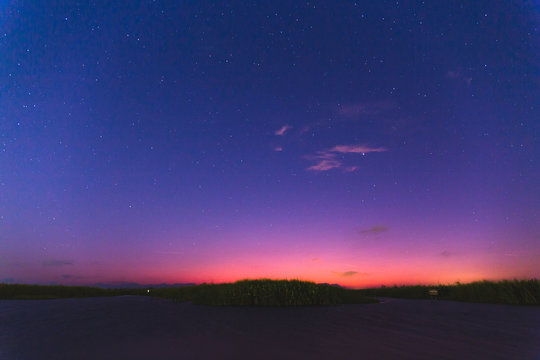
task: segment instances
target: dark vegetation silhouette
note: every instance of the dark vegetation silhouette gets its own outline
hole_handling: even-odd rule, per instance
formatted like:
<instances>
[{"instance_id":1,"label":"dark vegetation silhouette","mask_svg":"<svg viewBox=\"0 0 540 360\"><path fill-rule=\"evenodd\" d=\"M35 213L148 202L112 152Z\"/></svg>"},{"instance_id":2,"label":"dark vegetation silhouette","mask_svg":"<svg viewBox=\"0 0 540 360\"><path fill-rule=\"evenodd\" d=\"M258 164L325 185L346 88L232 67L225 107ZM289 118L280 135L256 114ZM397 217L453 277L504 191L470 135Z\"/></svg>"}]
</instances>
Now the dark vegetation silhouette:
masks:
<instances>
[{"instance_id":1,"label":"dark vegetation silhouette","mask_svg":"<svg viewBox=\"0 0 540 360\"><path fill-rule=\"evenodd\" d=\"M389 297L413 299L434 299L484 303L519 305L540 305L540 280L534 279L529 280L506 280L494 282L492 281L479 281L465 284L457 283L450 285L424 286L402 286L386 287L357 290L366 296L383 297ZM437 295L433 296L429 294L429 290L437 290Z\"/></svg>"},{"instance_id":2,"label":"dark vegetation silhouette","mask_svg":"<svg viewBox=\"0 0 540 360\"><path fill-rule=\"evenodd\" d=\"M353 290L326 284L317 284L309 281L261 279L257 280L243 280L232 283L216 284L205 284L191 286L142 289L107 289L95 287L53 285L49 286L13 284L0 284L0 299L14 299L18 300L114 296L129 295L150 296L170 299L180 302L190 302L201 305L228 306L300 306L371 303L378 301L374 297L389 297L413 299L432 299L517 305L540 305L540 280L482 281L465 284L426 286L400 286ZM437 290L437 296L430 295L430 290Z\"/></svg>"},{"instance_id":3,"label":"dark vegetation silhouette","mask_svg":"<svg viewBox=\"0 0 540 360\"><path fill-rule=\"evenodd\" d=\"M196 286L171 289L169 288L153 289L149 292L151 296L170 298L176 301L190 301L195 304L221 306L301 306L346 304L377 303L376 299L368 297L356 291L326 284L317 284L313 282L296 280L282 280L260 279L258 280L242 280L234 283L214 284L203 284Z\"/></svg>"},{"instance_id":4,"label":"dark vegetation silhouette","mask_svg":"<svg viewBox=\"0 0 540 360\"><path fill-rule=\"evenodd\" d=\"M141 289L106 289L97 287L79 286L72 286L50 285L45 286L41 285L11 284L0 284L0 299L15 299L19 300L30 299L44 299L67 298L92 297L100 297L126 295L144 295L147 290Z\"/></svg>"},{"instance_id":5,"label":"dark vegetation silhouette","mask_svg":"<svg viewBox=\"0 0 540 360\"><path fill-rule=\"evenodd\" d=\"M374 298L370 298L356 291L330 285L298 280L279 280L262 279L258 280L244 280L233 283L217 284L204 284L193 286L141 289L106 289L94 287L50 286L10 284L0 284L0 299L45 299L79 297L92 297L130 295L143 295L170 299L181 302L190 302L201 305L228 306L295 306L330 305L352 303L373 303L378 301Z\"/></svg>"}]
</instances>

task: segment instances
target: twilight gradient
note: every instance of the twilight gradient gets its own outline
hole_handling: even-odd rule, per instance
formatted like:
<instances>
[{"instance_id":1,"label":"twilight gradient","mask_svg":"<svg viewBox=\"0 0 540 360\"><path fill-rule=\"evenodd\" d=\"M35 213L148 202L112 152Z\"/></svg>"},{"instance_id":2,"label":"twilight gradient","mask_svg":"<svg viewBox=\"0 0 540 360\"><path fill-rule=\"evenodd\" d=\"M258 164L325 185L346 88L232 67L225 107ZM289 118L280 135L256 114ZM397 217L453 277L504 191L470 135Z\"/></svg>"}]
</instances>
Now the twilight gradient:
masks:
<instances>
[{"instance_id":1,"label":"twilight gradient","mask_svg":"<svg viewBox=\"0 0 540 360\"><path fill-rule=\"evenodd\" d=\"M357 287L383 285L540 277L540 181L538 136L540 128L540 7L534 2L492 2L326 1L286 2L264 1L94 1L90 2L0 1L0 282L88 284L129 280L141 283L218 282L257 277L298 278Z\"/></svg>"}]
</instances>

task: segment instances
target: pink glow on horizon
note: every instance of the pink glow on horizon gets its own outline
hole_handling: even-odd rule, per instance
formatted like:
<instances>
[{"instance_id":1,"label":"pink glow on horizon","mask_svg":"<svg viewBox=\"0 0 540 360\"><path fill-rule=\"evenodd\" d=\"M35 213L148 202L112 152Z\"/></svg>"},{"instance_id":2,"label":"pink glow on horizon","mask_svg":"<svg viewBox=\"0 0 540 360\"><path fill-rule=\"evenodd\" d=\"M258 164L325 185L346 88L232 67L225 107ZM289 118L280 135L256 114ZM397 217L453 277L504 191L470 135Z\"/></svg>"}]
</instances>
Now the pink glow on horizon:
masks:
<instances>
[{"instance_id":1,"label":"pink glow on horizon","mask_svg":"<svg viewBox=\"0 0 540 360\"><path fill-rule=\"evenodd\" d=\"M162 241L158 239L141 246L129 249L113 244L105 251L98 249L74 249L72 253L57 254L52 261L40 259L37 253L34 258L11 259L24 265L4 268L4 278L23 279L25 283L48 283L52 281L68 285L123 282L152 283L176 283L229 282L249 278L299 279L323 283L334 283L353 288L416 284L429 284L522 278L540 277L537 261L538 253L493 247L487 242L493 237L488 233L484 234L485 243L477 240L474 247L468 242L471 229L441 230L435 223L432 228L424 227L420 233L411 222L402 230L398 222L388 226L382 223L359 228L353 231L335 232L340 223L331 220L328 225L321 223L312 229L281 226L266 231L257 225L246 226L241 232L222 233L218 235L204 234L208 239L193 246L169 246L176 238L184 235L167 234ZM454 245L441 247L440 242ZM59 261L66 258L73 261ZM84 252L84 257L76 257ZM440 237L441 231L446 237Z\"/></svg>"},{"instance_id":2,"label":"pink glow on horizon","mask_svg":"<svg viewBox=\"0 0 540 360\"><path fill-rule=\"evenodd\" d=\"M336 283L347 287L358 288L399 285L426 284L445 284L457 282L468 282L486 279L495 280L516 277L530 272L532 263L513 264L512 269L501 269L492 261L480 258L458 259L435 259L427 260L419 256L406 258L374 256L366 257L355 263L351 258L338 254L315 257L309 257L294 255L253 255L249 257L226 258L219 261L207 261L202 263L200 259L195 258L189 261L181 255L164 258L161 253L143 262L130 260L115 263L93 264L81 264L73 274L62 282L69 285L82 284L125 282L152 283L213 283L232 282L243 279L271 278L276 279L296 279L313 281L319 283ZM29 277L29 283L42 283L48 278L57 277L69 270L64 267L52 267L40 272L35 267L33 276ZM535 276L540 275L537 270Z\"/></svg>"}]
</instances>

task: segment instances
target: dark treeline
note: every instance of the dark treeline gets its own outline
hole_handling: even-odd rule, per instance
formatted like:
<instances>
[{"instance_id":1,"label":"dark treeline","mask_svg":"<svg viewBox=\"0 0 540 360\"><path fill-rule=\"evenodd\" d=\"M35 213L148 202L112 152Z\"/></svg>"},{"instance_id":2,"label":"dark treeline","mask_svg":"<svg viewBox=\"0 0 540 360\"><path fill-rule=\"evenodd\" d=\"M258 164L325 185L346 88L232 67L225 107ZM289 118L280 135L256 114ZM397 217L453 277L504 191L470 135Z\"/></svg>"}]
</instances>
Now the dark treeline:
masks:
<instances>
[{"instance_id":1,"label":"dark treeline","mask_svg":"<svg viewBox=\"0 0 540 360\"><path fill-rule=\"evenodd\" d=\"M367 296L404 298L413 299L427 299L434 298L442 300L449 300L470 302L491 303L519 305L540 305L540 280L533 279L531 280L507 280L495 282L489 281L481 281L464 284L457 283L450 285L418 286L402 286L386 287L358 290L362 293ZM437 290L437 295L430 295L429 290Z\"/></svg>"}]
</instances>

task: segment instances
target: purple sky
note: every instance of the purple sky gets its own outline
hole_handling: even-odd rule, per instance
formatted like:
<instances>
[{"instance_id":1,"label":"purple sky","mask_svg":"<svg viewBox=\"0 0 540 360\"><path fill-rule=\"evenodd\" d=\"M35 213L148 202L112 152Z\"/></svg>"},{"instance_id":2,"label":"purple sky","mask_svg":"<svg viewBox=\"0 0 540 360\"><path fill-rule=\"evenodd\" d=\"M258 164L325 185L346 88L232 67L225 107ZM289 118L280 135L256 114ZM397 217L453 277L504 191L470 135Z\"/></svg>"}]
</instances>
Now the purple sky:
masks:
<instances>
[{"instance_id":1,"label":"purple sky","mask_svg":"<svg viewBox=\"0 0 540 360\"><path fill-rule=\"evenodd\" d=\"M215 282L258 277L297 278L355 286L540 277L540 181L538 136L540 127L540 7L531 2L414 2L366 1L248 2L94 1L90 2L0 1L0 282L86 284L101 282Z\"/></svg>"}]
</instances>

